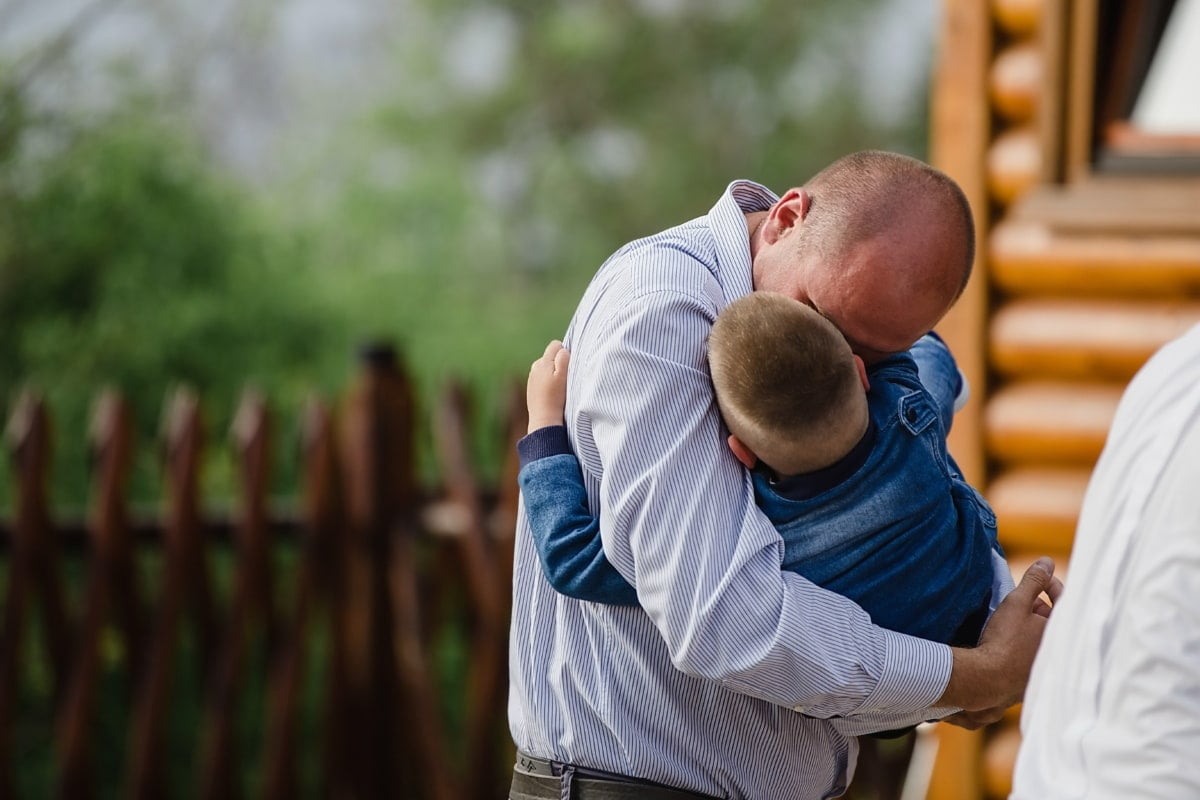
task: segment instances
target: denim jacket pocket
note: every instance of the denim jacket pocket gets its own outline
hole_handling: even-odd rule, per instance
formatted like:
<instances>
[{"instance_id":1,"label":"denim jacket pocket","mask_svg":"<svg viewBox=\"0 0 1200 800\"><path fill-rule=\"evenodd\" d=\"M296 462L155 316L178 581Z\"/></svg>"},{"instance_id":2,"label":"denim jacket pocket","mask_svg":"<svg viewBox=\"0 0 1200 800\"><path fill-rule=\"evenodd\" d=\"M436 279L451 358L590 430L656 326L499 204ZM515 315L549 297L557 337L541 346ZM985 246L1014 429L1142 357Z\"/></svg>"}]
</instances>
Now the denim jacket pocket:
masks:
<instances>
[{"instance_id":1,"label":"denim jacket pocket","mask_svg":"<svg viewBox=\"0 0 1200 800\"><path fill-rule=\"evenodd\" d=\"M914 436L920 435L938 420L937 412L928 393L921 391L914 391L902 396L899 400L897 405L899 422Z\"/></svg>"}]
</instances>

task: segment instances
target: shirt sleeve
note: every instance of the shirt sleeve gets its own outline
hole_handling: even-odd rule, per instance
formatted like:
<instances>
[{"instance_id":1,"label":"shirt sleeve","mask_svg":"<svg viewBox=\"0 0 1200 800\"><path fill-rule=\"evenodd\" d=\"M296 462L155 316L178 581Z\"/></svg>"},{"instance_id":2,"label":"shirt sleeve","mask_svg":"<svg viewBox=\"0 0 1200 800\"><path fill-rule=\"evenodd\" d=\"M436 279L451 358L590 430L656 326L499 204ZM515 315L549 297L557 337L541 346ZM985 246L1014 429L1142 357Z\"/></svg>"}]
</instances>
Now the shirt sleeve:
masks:
<instances>
[{"instance_id":1,"label":"shirt sleeve","mask_svg":"<svg viewBox=\"0 0 1200 800\"><path fill-rule=\"evenodd\" d=\"M878 628L856 604L781 568L782 544L779 534L754 504L750 477L726 448L707 369L706 338L716 312L709 302L670 290L612 299L607 325L592 329L575 344L571 389L568 393L568 423L574 425L577 450L586 469L599 469L600 523L604 549L613 565L636 588L637 598L663 638L674 665L685 673L720 682L729 689L818 717L925 710L945 689L952 664L949 647Z\"/></svg>"},{"instance_id":2,"label":"shirt sleeve","mask_svg":"<svg viewBox=\"0 0 1200 800\"><path fill-rule=\"evenodd\" d=\"M1200 426L1181 436L1175 455L1156 483L1136 528L1115 534L1111 528L1089 529L1088 547L1124 554L1123 559L1108 555L1095 565L1099 581L1084 582L1084 594L1069 596L1074 587L1064 590L1075 620L1081 620L1087 638L1070 637L1088 649L1098 639L1105 642L1095 657L1102 660L1104 674L1094 692L1095 719L1087 735L1077 742L1089 775L1088 796L1107 798L1148 797L1200 797L1200 671L1200 505L1195 488L1200 484L1200 468L1195 457L1200 447ZM1090 601L1097 590L1108 592L1113 599L1096 611ZM1132 481L1125 468L1105 476L1110 480ZM1119 488L1111 490L1127 502L1119 510L1128 514L1133 503ZM1115 535L1112 541L1099 541L1095 534ZM1066 679L1060 676L1048 680L1047 687ZM1095 521L1081 516L1080 533L1085 523Z\"/></svg>"},{"instance_id":3,"label":"shirt sleeve","mask_svg":"<svg viewBox=\"0 0 1200 800\"><path fill-rule=\"evenodd\" d=\"M588 509L586 491L578 460L571 453L565 427L557 426L536 430L517 444L522 463L518 478L536 552L548 582L559 593L581 600L617 605L637 605L637 596L633 589L609 563L603 552L598 519Z\"/></svg>"}]
</instances>

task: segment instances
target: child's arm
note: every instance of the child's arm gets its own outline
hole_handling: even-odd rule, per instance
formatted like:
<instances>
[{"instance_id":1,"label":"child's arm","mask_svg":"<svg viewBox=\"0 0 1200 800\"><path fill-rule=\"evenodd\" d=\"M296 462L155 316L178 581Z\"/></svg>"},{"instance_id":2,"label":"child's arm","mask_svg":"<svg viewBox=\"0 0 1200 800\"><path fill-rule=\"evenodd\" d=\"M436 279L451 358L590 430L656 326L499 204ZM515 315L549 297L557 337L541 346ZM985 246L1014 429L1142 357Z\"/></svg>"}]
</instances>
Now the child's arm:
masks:
<instances>
[{"instance_id":1,"label":"child's arm","mask_svg":"<svg viewBox=\"0 0 1200 800\"><path fill-rule=\"evenodd\" d=\"M931 332L917 341L909 351L917 365L920 381L933 398L945 432L949 432L954 414L964 405L969 394L967 383L947 345L937 334Z\"/></svg>"},{"instance_id":2,"label":"child's arm","mask_svg":"<svg viewBox=\"0 0 1200 800\"><path fill-rule=\"evenodd\" d=\"M571 451L563 418L569 353L555 340L531 367L527 388L529 419L528 434L517 444L522 466L518 477L535 548L547 580L557 592L577 599L616 605L637 605L636 592L612 566L603 554L598 517L590 514L580 464Z\"/></svg>"}]
</instances>

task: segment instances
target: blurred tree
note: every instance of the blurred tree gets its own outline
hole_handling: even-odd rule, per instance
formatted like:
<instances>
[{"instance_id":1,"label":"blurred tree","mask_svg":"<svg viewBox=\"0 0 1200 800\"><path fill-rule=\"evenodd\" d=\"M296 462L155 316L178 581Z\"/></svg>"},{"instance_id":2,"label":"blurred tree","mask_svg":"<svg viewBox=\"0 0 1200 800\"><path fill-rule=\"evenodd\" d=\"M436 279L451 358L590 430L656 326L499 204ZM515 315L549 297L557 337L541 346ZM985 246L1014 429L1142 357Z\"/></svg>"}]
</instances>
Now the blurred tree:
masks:
<instances>
[{"instance_id":1,"label":"blurred tree","mask_svg":"<svg viewBox=\"0 0 1200 800\"><path fill-rule=\"evenodd\" d=\"M404 73L415 76L383 117L385 134L404 161L401 180L390 188L417 233L436 221L454 228L440 241L457 269L530 272L588 263L627 239L703 213L730 178L751 177L779 188L797 184L838 155L866 147L888 147L921 154L921 130L905 123L888 128L874 123L862 100L865 33L880 3L870 0L794 3L787 0L635 0L549 4L508 0L486 4L426 2L401 51Z\"/></svg>"},{"instance_id":2,"label":"blurred tree","mask_svg":"<svg viewBox=\"0 0 1200 800\"><path fill-rule=\"evenodd\" d=\"M5 146L0 156L0 393L9 402L21 383L30 383L47 394L59 425L55 495L76 506L87 495L83 432L91 401L100 388L110 384L129 394L145 440L154 438L163 394L177 381L202 388L218 437L245 382L258 381L286 399L314 381L313 343L322 341L326 319L291 281L288 269L293 247L265 232L246 201L206 163L191 137L162 118L148 101L130 98L105 113L73 119L30 117L21 94L12 83L0 88L0 129ZM150 489L143 475L138 488L143 500Z\"/></svg>"},{"instance_id":3,"label":"blurred tree","mask_svg":"<svg viewBox=\"0 0 1200 800\"><path fill-rule=\"evenodd\" d=\"M139 98L101 97L88 112L76 87L73 104L45 118L46 92L33 96L29 78L0 80L0 394L8 399L18 382L31 378L50 390L64 417L83 419L90 394L110 380L130 391L148 430L164 391L176 380L192 381L222 414L243 379L295 387L306 381L332 386L347 374L350 346L377 336L401 343L429 395L450 374L468 375L484 395L484 413L495 414L496 386L522 372L546 339L561 334L587 279L620 243L705 213L729 179L748 176L779 190L802 182L836 155L868 146L923 153L925 111L919 87L897 82L894 94L913 94L911 114L894 119L877 114L862 92L882 9L901 0L584 0L551 4L520 0L413 0L379 18L393 33L397 78L379 76L391 97L367 119L344 118L339 138L306 151L303 123L274 147L258 143L247 151L276 157L250 185L220 173L210 155L229 148L212 137L245 135L238 102L214 103L200 90L217 76L284 120L298 104L279 97L297 90L269 63L297 4L218 3L207 18L183 0L129 0L119 10L143 21L172 56L155 88ZM87 0L69 26L78 35L115 3ZM52 54L71 50L68 35L44 48ZM128 73L152 82L154 70L126 65ZM497 461L494 447L479 454L488 469ZM119 81L87 81L112 93Z\"/></svg>"},{"instance_id":4,"label":"blurred tree","mask_svg":"<svg viewBox=\"0 0 1200 800\"><path fill-rule=\"evenodd\" d=\"M867 55L881 0L636 0L554 3L508 0L469 3L413 0L396 55L403 80L394 99L379 111L376 126L353 141L359 168L326 203L316 202L311 225L325 228L319 262L338 267L327 274L328 290L356 313L355 321L407 342L417 372L435 379L452 364L492 387L504 375L519 375L547 339L561 334L585 283L604 258L623 242L706 213L724 186L735 177L754 178L779 191L802 182L840 154L874 146L923 155L925 110L920 85L895 85L895 94L912 93L911 114L881 122L863 100ZM331 196L314 190L302 194L320 200Z\"/></svg>"}]
</instances>

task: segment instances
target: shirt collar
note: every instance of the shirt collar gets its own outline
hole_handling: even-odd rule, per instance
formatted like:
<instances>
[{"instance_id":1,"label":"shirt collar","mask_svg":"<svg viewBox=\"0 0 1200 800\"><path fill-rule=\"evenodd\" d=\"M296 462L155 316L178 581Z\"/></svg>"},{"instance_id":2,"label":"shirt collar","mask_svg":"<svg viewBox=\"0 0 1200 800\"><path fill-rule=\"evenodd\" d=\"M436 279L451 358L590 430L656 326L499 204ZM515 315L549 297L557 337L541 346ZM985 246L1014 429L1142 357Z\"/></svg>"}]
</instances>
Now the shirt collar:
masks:
<instances>
[{"instance_id":1,"label":"shirt collar","mask_svg":"<svg viewBox=\"0 0 1200 800\"><path fill-rule=\"evenodd\" d=\"M767 468L756 468L767 478L774 492L787 499L797 501L808 500L839 485L848 479L864 465L871 454L877 435L877 427L873 419L868 419L868 426L862 437L849 453L830 466L811 472L777 479Z\"/></svg>"},{"instance_id":2,"label":"shirt collar","mask_svg":"<svg viewBox=\"0 0 1200 800\"><path fill-rule=\"evenodd\" d=\"M780 198L764 186L748 180L736 180L731 183L708 214L709 223L715 239L717 258L717 277L728 303L753 291L752 263L746 226L745 213L767 210Z\"/></svg>"}]
</instances>

